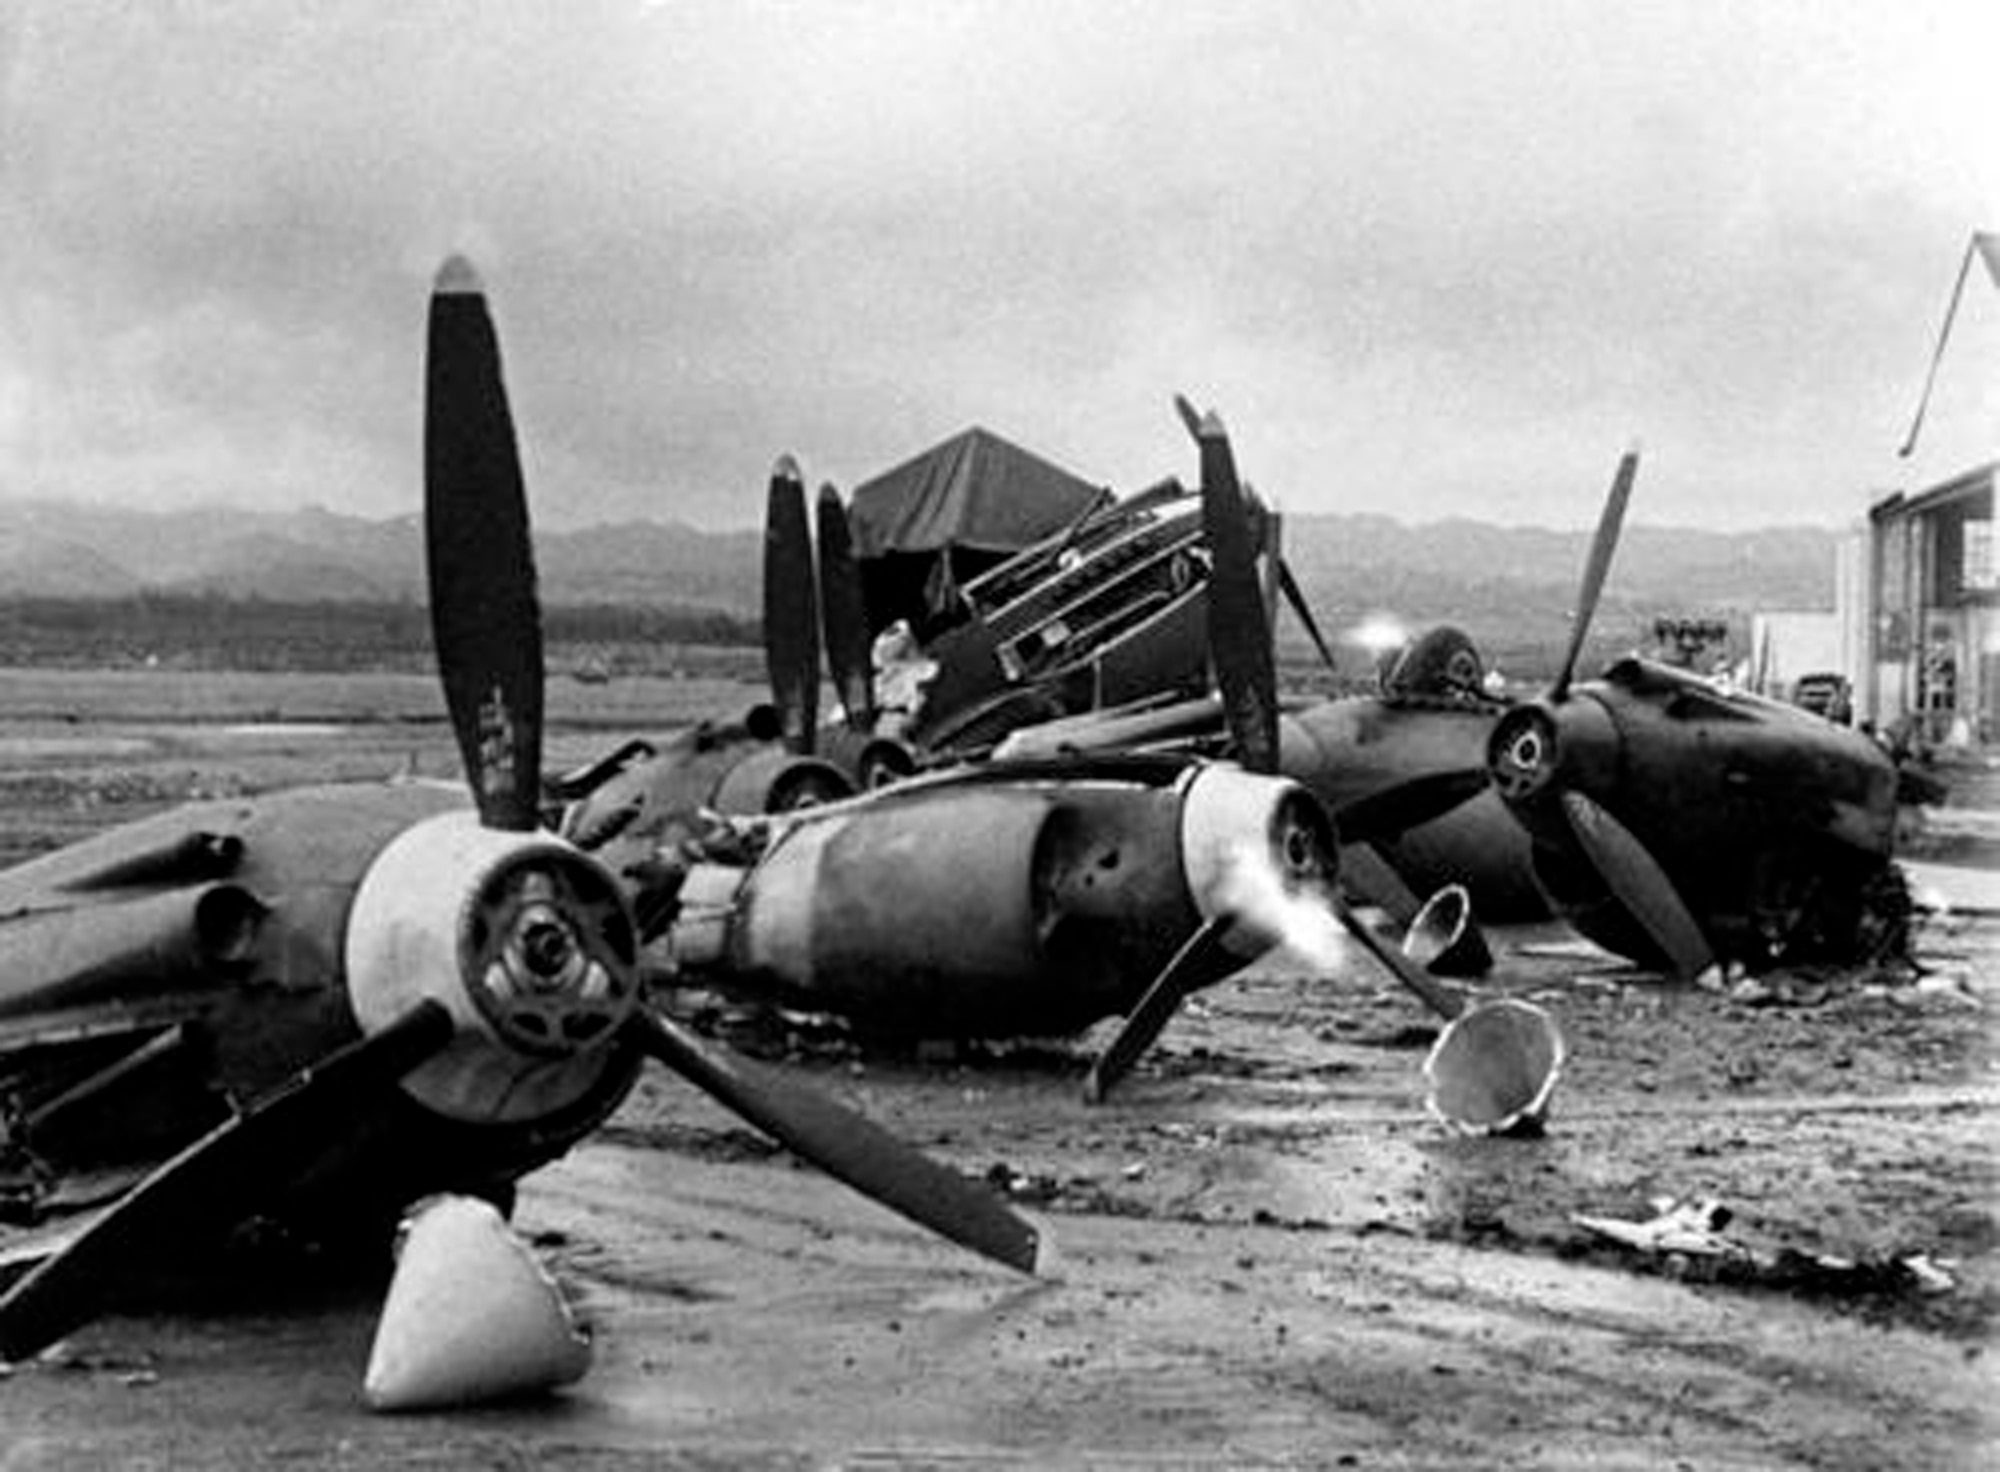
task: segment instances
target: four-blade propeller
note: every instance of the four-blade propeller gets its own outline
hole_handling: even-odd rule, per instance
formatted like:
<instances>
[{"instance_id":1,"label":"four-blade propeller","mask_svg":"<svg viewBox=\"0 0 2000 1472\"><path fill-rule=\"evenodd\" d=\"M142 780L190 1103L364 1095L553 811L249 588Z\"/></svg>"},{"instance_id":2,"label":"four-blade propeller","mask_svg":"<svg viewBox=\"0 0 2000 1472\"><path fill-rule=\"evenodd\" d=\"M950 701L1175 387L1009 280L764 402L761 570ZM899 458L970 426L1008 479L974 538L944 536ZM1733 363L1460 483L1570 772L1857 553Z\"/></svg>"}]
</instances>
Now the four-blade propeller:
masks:
<instances>
[{"instance_id":1,"label":"four-blade propeller","mask_svg":"<svg viewBox=\"0 0 2000 1472\"><path fill-rule=\"evenodd\" d=\"M938 1233L1019 1270L1033 1272L1039 1250L1036 1227L998 1203L989 1189L948 1170L820 1094L727 1053L642 1006L631 1023L641 1048L809 1161ZM810 741L818 682L817 607L806 526L803 486L795 465L784 459L773 473L770 490L772 534L766 548L781 564L775 603L766 602L773 654L773 679L787 707L787 734ZM441 339L434 327L431 351L468 362L433 366L433 376L500 382L498 345L489 323L482 330L466 329ZM483 495L455 492L449 504L472 516L484 502L496 521L518 529L521 545L507 552L504 566L531 568L525 508L491 510L491 503L521 497L519 474L494 476ZM512 467L512 445L487 448L476 464ZM490 433L512 432L504 411L479 421ZM460 680L479 684L478 672L460 672Z\"/></svg>"},{"instance_id":2,"label":"four-blade propeller","mask_svg":"<svg viewBox=\"0 0 2000 1472\"><path fill-rule=\"evenodd\" d=\"M1175 398L1177 411L1199 447L1205 532L1212 558L1208 595L1208 635L1227 728L1238 762L1251 772L1274 776L1279 770L1279 715L1270 625L1256 570L1256 551L1230 441L1218 415L1198 413L1184 396ZM1228 945L1237 923L1226 916L1209 920L1181 946L1130 1013L1094 1065L1086 1082L1086 1096L1095 1102L1104 1098L1157 1036L1190 992L1221 979L1249 962L1242 939ZM1321 893L1343 926L1402 983L1447 1020L1465 1013L1461 1003L1400 951L1386 945L1356 917L1330 882ZM1462 799L1464 782L1413 793L1410 802L1421 806Z\"/></svg>"},{"instance_id":3,"label":"four-blade propeller","mask_svg":"<svg viewBox=\"0 0 2000 1472\"><path fill-rule=\"evenodd\" d=\"M1485 1132L1538 1127L1559 1072L1564 1051L1559 1031L1542 1009L1514 1001L1469 1006L1434 980L1409 954L1382 942L1329 883L1318 893L1345 930L1394 977L1447 1022L1429 1062L1433 1108L1460 1128ZM1269 616L1258 583L1248 512L1226 432L1217 416L1199 414L1185 398L1176 397L1176 409L1200 448L1204 525L1212 559L1209 588L1209 639L1226 725L1240 763L1254 773L1277 774L1280 763L1278 704ZM1187 994L1246 965L1234 917L1210 919L1181 946L1130 1013L1091 1071L1085 1095L1101 1100L1163 1029ZM1371 818L1387 829L1392 820L1408 825L1446 811L1485 784L1483 773L1445 772L1386 798Z\"/></svg>"}]
</instances>

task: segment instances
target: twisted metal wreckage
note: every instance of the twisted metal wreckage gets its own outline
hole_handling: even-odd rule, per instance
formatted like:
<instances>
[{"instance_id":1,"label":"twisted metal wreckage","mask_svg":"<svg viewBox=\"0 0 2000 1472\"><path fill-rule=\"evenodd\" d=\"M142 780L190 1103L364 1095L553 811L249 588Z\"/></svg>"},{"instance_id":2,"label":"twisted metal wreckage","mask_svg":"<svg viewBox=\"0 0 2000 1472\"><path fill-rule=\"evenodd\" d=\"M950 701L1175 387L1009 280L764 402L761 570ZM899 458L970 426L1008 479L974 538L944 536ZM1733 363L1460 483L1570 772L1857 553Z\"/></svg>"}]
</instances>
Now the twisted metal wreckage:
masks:
<instances>
[{"instance_id":1,"label":"twisted metal wreckage","mask_svg":"<svg viewBox=\"0 0 2000 1472\"><path fill-rule=\"evenodd\" d=\"M478 277L457 257L440 269L431 305L425 437L426 546L438 662L467 785L349 784L194 805L107 833L0 874L1 1204L30 1230L0 1254L0 1360L23 1357L120 1300L153 1271L272 1222L311 1237L381 1237L413 1199L442 1190L509 1199L513 1181L587 1137L626 1097L649 1057L668 1065L809 1161L954 1241L1024 1272L1042 1260L1041 1231L995 1196L786 1076L700 1038L655 1005L647 972L904 1031L958 1036L1063 1034L1122 1018L1086 1082L1093 1099L1111 1091L1192 990L1219 982L1280 941L1311 948L1345 934L1448 1021L1428 1066L1437 1112L1478 1131L1538 1125L1563 1061L1554 1020L1518 1000L1473 1001L1433 973L1477 971L1486 958L1471 913L1541 902L1611 950L1676 974L1860 953L1883 943L1878 896L1892 891L1896 771L1870 742L1812 717L1633 658L1586 683L1574 676L1631 491L1637 457L1621 461L1584 574L1570 645L1548 691L1516 705L1476 695L1477 655L1457 634L1425 642L1378 697L1289 705L1278 698L1270 632L1276 591L1311 616L1276 548L1276 524L1242 488L1221 421L1181 405L1201 458L1198 502L1169 487L1081 521L990 574L963 704L909 733L879 727L838 497L822 494L815 560L797 467L784 461L772 479L767 599L774 708L656 746L635 741L579 774L542 774L543 664L526 501L493 328ZM814 716L822 620L846 719L822 733ZM1412 923L1400 948L1356 915L1348 888ZM1187 688L1188 640L1204 643L1216 693ZM1420 909L1411 881L1462 879ZM1066 645L1055 625L1103 635Z\"/></svg>"}]
</instances>

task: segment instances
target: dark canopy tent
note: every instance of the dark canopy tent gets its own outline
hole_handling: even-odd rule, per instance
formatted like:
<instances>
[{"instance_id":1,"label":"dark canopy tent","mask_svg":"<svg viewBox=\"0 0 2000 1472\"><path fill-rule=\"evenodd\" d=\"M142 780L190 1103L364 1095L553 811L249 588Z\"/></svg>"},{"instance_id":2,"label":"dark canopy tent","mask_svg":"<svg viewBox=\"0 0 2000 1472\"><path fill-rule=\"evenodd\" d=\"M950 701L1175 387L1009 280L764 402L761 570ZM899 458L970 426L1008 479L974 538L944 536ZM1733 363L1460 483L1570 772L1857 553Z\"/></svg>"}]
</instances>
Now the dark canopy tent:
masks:
<instances>
[{"instance_id":1,"label":"dark canopy tent","mask_svg":"<svg viewBox=\"0 0 2000 1472\"><path fill-rule=\"evenodd\" d=\"M962 582L1063 528L1110 497L1109 489L1098 487L984 429L973 427L856 488L849 511L855 548L860 563L870 628L878 631L899 618L907 619L920 638L926 638L951 619Z\"/></svg>"}]
</instances>

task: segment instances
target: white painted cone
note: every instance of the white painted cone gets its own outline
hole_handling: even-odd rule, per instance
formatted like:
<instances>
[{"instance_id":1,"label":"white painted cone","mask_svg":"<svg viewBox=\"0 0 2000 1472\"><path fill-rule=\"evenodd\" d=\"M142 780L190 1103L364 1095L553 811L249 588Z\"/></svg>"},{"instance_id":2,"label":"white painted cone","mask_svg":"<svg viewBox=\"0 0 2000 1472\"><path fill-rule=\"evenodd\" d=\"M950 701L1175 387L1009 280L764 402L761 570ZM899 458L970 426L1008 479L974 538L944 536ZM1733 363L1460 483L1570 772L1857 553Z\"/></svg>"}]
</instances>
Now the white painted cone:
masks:
<instances>
[{"instance_id":1,"label":"white painted cone","mask_svg":"<svg viewBox=\"0 0 2000 1472\"><path fill-rule=\"evenodd\" d=\"M592 1347L576 1326L556 1284L488 1202L466 1197L440 1196L419 1204L405 1220L396 1267L371 1351L364 1382L364 1400L375 1411L410 1411L467 1405L559 1387L577 1381L589 1367Z\"/></svg>"}]
</instances>

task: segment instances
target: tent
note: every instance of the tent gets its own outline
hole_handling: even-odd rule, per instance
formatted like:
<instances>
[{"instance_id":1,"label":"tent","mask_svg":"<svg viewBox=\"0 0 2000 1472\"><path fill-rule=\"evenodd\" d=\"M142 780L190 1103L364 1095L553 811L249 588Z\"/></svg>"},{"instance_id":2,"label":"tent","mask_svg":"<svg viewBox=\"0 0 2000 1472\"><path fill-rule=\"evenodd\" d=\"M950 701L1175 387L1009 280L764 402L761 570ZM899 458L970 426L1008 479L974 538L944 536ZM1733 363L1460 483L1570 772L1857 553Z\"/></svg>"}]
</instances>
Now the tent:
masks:
<instances>
[{"instance_id":1,"label":"tent","mask_svg":"<svg viewBox=\"0 0 2000 1472\"><path fill-rule=\"evenodd\" d=\"M849 514L871 630L878 630L903 617L923 639L951 620L956 608L956 589L966 580L1066 526L1110 498L1111 493L976 425L855 488Z\"/></svg>"}]
</instances>

